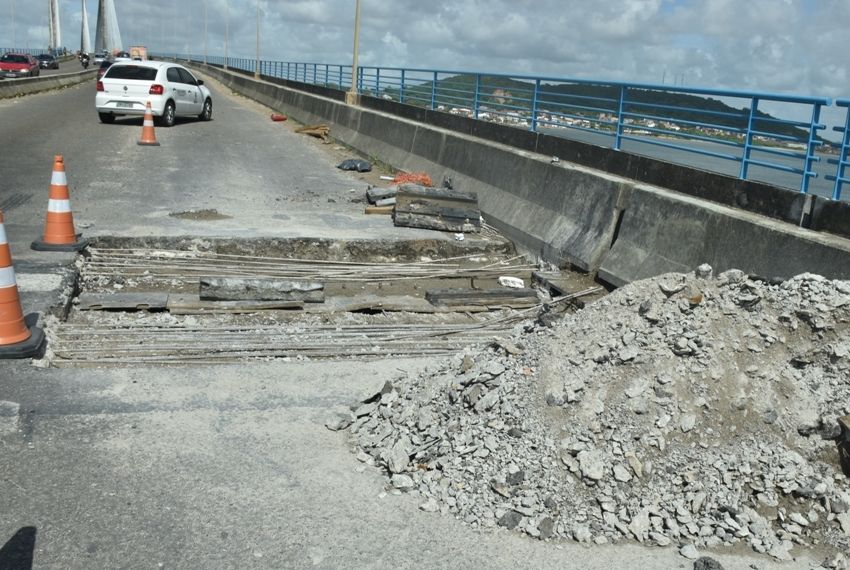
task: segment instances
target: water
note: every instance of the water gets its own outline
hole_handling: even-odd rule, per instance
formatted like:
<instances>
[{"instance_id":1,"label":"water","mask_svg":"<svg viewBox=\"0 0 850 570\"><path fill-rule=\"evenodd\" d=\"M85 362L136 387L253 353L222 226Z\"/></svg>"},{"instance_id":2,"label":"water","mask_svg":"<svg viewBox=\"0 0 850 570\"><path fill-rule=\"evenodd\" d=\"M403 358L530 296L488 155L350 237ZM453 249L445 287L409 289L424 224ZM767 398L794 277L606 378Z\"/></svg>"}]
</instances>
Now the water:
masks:
<instances>
[{"instance_id":1,"label":"water","mask_svg":"<svg viewBox=\"0 0 850 570\"><path fill-rule=\"evenodd\" d=\"M738 178L740 173L740 162L655 145L638 141L624 140L621 146L623 151L673 163L722 174ZM796 191L800 189L801 175L750 165L748 179ZM818 173L818 177L810 180L809 193L819 196L832 197L834 183L825 179L824 174L835 175L837 166L827 163L827 159L835 156L821 156L821 161L813 165L813 169ZM567 129L549 129L541 128L540 132L596 145L610 148L614 137L603 134ZM743 149L702 141L675 141L679 145L712 152L735 155L740 155ZM794 168L802 168L804 160L753 152L750 158ZM842 201L850 201L850 185L845 184L842 193Z\"/></svg>"}]
</instances>

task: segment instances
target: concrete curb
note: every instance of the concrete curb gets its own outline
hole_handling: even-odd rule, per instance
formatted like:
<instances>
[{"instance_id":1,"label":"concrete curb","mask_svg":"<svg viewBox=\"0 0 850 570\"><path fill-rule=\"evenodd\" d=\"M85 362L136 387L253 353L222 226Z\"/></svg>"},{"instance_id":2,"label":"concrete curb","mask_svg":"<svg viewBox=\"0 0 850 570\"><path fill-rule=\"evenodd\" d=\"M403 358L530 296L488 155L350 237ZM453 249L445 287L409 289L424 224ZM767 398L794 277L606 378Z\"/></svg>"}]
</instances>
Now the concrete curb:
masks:
<instances>
[{"instance_id":1,"label":"concrete curb","mask_svg":"<svg viewBox=\"0 0 850 570\"><path fill-rule=\"evenodd\" d=\"M0 99L11 98L75 85L91 79L96 76L96 69L90 68L91 69L64 74L22 79L7 79L0 81Z\"/></svg>"}]
</instances>

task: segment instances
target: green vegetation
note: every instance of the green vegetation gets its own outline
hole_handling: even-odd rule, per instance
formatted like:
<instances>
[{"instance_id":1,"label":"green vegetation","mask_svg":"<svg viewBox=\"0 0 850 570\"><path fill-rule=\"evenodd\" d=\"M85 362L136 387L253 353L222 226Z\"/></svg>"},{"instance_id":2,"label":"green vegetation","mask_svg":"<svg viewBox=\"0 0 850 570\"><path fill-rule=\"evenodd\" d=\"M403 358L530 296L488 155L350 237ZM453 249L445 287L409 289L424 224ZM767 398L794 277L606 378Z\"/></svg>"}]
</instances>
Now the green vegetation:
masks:
<instances>
[{"instance_id":1,"label":"green vegetation","mask_svg":"<svg viewBox=\"0 0 850 570\"><path fill-rule=\"evenodd\" d=\"M737 109L715 98L655 90L630 88L624 112L653 117L648 120L674 122L680 121L696 122L712 126L696 127L681 122L678 126L685 132L704 134L714 126L718 131L711 132L712 137L734 139L737 133L724 129L738 129L746 131L749 117L749 108ZM549 112L594 121L599 120L601 115L617 115L620 87L601 84L543 84L538 95L538 109L543 113ZM481 76L479 109L488 108L500 113L513 113L530 118L535 84L494 76ZM436 106L473 109L476 75L457 75L438 80L436 86ZM757 131L805 140L808 136L807 129L760 120L776 118L766 113L757 110L755 125ZM434 86L432 80L405 88L404 103L425 107L430 107ZM381 94L400 100L399 88L387 88ZM632 117L636 129L646 122Z\"/></svg>"}]
</instances>

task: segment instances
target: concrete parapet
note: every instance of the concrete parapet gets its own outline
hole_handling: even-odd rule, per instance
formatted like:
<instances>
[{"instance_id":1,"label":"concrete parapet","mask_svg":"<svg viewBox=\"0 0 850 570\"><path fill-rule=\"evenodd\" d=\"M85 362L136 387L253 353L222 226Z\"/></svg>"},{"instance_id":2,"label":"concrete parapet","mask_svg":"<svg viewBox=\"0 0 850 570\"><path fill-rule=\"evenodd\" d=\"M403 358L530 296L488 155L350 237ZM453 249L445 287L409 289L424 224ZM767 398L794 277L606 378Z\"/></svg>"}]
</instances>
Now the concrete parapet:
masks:
<instances>
[{"instance_id":1,"label":"concrete parapet","mask_svg":"<svg viewBox=\"0 0 850 570\"><path fill-rule=\"evenodd\" d=\"M21 79L9 79L0 81L0 99L16 97L70 86L89 80L96 75L96 69L91 69L70 73Z\"/></svg>"},{"instance_id":2,"label":"concrete parapet","mask_svg":"<svg viewBox=\"0 0 850 570\"><path fill-rule=\"evenodd\" d=\"M826 234L822 234L703 200L699 200L656 187L637 185L633 188L629 206L624 212L617 238L599 270L598 277L616 286L668 272L688 272L707 262L718 272L734 268L765 277L786 279L801 273L810 272L834 278L850 279L850 241Z\"/></svg>"}]
</instances>

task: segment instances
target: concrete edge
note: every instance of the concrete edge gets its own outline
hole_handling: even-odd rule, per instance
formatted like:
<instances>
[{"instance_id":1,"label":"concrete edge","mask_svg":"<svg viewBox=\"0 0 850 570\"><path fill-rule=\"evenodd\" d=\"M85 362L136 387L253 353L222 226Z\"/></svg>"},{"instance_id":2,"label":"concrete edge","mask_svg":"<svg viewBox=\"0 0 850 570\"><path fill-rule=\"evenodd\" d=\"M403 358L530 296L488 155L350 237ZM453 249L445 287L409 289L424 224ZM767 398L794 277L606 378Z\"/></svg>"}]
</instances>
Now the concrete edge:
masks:
<instances>
[{"instance_id":1,"label":"concrete edge","mask_svg":"<svg viewBox=\"0 0 850 570\"><path fill-rule=\"evenodd\" d=\"M0 81L0 99L13 98L46 91L63 88L78 84L88 80L96 76L96 69L89 69L75 72L44 77L40 77L21 79L7 79Z\"/></svg>"}]
</instances>

